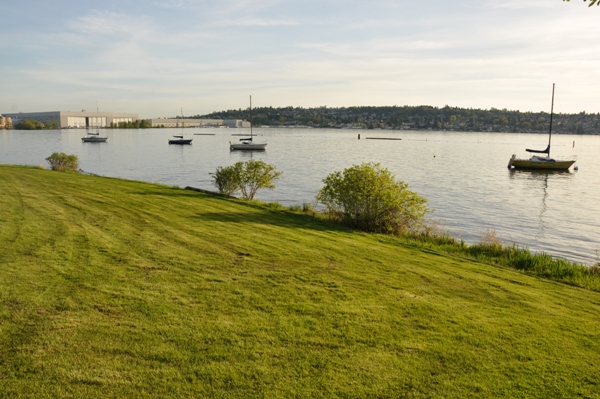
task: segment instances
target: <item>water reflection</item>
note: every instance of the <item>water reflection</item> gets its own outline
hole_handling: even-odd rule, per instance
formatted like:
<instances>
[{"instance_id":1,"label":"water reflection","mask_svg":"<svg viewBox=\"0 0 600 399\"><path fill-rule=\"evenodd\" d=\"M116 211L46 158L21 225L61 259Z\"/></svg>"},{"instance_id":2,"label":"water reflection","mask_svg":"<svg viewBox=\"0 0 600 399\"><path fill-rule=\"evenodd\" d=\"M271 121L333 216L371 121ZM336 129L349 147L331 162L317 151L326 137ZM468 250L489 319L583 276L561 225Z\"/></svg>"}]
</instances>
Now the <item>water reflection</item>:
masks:
<instances>
[{"instance_id":1,"label":"water reflection","mask_svg":"<svg viewBox=\"0 0 600 399\"><path fill-rule=\"evenodd\" d=\"M523 183L525 188L532 197L538 200L540 204L539 209L539 213L537 213L538 227L535 232L535 240L542 240L546 237L545 232L549 223L545 219L545 215L548 209L549 193L549 182L554 182L559 179L568 179L573 175L569 170L563 171L542 171L523 170L509 169L509 178Z\"/></svg>"}]
</instances>

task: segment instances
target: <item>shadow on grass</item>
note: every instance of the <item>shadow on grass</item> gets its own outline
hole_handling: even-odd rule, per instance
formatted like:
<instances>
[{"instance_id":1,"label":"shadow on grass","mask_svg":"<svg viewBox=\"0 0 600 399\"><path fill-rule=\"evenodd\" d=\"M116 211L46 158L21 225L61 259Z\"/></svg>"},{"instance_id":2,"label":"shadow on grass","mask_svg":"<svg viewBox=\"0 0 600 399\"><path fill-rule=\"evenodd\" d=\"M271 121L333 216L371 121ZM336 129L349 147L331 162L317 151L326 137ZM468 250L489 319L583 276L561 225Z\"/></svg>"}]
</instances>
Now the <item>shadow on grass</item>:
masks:
<instances>
[{"instance_id":1,"label":"shadow on grass","mask_svg":"<svg viewBox=\"0 0 600 399\"><path fill-rule=\"evenodd\" d=\"M315 231L323 231L352 232L353 230L341 225L324 220L320 220L312 216L290 212L287 208L275 203L263 203L259 201L246 201L233 197L210 191L188 187L184 188L164 186L160 188L134 192L136 195L163 197L205 198L221 200L238 207L239 211L198 213L194 217L202 221L247 224L260 224L299 229L307 229ZM243 208L251 208L245 213Z\"/></svg>"},{"instance_id":2,"label":"shadow on grass","mask_svg":"<svg viewBox=\"0 0 600 399\"><path fill-rule=\"evenodd\" d=\"M147 195L171 197L196 197L197 195L196 193L190 192L177 187L163 187L159 188L153 189L148 189L141 191L132 191L131 194L138 195Z\"/></svg>"},{"instance_id":3,"label":"shadow on grass","mask_svg":"<svg viewBox=\"0 0 600 399\"><path fill-rule=\"evenodd\" d=\"M154 190L149 190L138 192L134 192L134 194L143 195L150 195L165 196L178 197L182 196L187 197L194 197L198 196L198 192L202 196L225 199L236 199L236 197L214 191L208 190L187 186L183 188L176 186L161 185L157 183L155 183L158 187Z\"/></svg>"},{"instance_id":4,"label":"shadow on grass","mask_svg":"<svg viewBox=\"0 0 600 399\"><path fill-rule=\"evenodd\" d=\"M220 212L198 213L193 217L206 222L216 222L246 224L258 224L297 229L306 229L316 231L322 231L341 232L348 233L353 231L350 229L330 222L317 220L310 216L262 209L257 212Z\"/></svg>"}]
</instances>

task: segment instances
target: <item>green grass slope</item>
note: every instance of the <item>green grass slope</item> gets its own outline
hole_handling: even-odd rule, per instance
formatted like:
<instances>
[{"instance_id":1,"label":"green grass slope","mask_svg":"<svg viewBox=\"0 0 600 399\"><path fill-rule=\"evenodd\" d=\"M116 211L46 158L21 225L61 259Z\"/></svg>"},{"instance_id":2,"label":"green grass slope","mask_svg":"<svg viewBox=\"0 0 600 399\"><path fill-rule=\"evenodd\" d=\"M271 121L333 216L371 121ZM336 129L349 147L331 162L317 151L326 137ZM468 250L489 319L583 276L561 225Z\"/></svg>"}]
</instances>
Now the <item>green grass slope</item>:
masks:
<instances>
[{"instance_id":1,"label":"green grass slope","mask_svg":"<svg viewBox=\"0 0 600 399\"><path fill-rule=\"evenodd\" d=\"M78 397L95 398L155 397L274 398L307 397L376 398L412 398L507 397L511 398L600 397L600 293L574 287L483 264L448 257L433 250L409 246L395 240L350 231L300 215L288 214L188 190L151 184L21 167L0 165L0 396L10 398Z\"/></svg>"}]
</instances>

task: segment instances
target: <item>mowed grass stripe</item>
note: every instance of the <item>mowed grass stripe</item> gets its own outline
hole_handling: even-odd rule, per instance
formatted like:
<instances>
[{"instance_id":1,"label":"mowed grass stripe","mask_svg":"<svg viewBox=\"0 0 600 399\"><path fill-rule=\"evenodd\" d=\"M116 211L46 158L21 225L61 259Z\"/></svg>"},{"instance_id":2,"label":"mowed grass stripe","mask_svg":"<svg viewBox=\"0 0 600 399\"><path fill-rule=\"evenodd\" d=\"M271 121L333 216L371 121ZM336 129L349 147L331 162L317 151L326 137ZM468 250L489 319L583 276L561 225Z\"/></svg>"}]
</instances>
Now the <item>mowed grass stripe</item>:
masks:
<instances>
[{"instance_id":1,"label":"mowed grass stripe","mask_svg":"<svg viewBox=\"0 0 600 399\"><path fill-rule=\"evenodd\" d=\"M177 188L145 183L0 165L0 391L7 397L542 397L599 397L597 365L600 359L600 294L525 275L518 272L446 256L432 248L421 248L391 239L355 232L311 218Z\"/></svg>"}]
</instances>

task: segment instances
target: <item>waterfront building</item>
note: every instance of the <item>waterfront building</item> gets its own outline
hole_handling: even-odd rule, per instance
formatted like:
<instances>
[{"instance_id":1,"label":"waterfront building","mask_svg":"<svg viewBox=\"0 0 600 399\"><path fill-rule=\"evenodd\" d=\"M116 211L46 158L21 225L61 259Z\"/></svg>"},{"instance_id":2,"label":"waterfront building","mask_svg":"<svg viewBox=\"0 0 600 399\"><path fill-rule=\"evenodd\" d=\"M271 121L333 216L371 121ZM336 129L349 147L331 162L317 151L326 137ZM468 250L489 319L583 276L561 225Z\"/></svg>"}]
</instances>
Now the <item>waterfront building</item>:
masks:
<instances>
[{"instance_id":1,"label":"waterfront building","mask_svg":"<svg viewBox=\"0 0 600 399\"><path fill-rule=\"evenodd\" d=\"M112 124L117 125L122 122L133 122L139 119L138 114L134 113L90 112L83 110L79 112L63 111L39 112L30 112L10 113L4 114L4 124L6 127L6 120L12 119L13 126L23 121L28 120L38 121L46 125L54 124L61 128L79 128L110 127ZM250 122L244 120L210 119L163 118L161 119L145 119L150 123L152 127L163 127L172 128L187 127L250 128Z\"/></svg>"},{"instance_id":2,"label":"waterfront building","mask_svg":"<svg viewBox=\"0 0 600 399\"><path fill-rule=\"evenodd\" d=\"M103 127L110 127L112 123L117 124L120 122L133 122L139 119L138 114L130 113L94 112L90 112L83 110L79 112L63 111L15 113L2 114L6 117L12 118L13 126L25 120L32 120L41 122L45 124L49 124L56 123L59 128L80 128Z\"/></svg>"}]
</instances>

